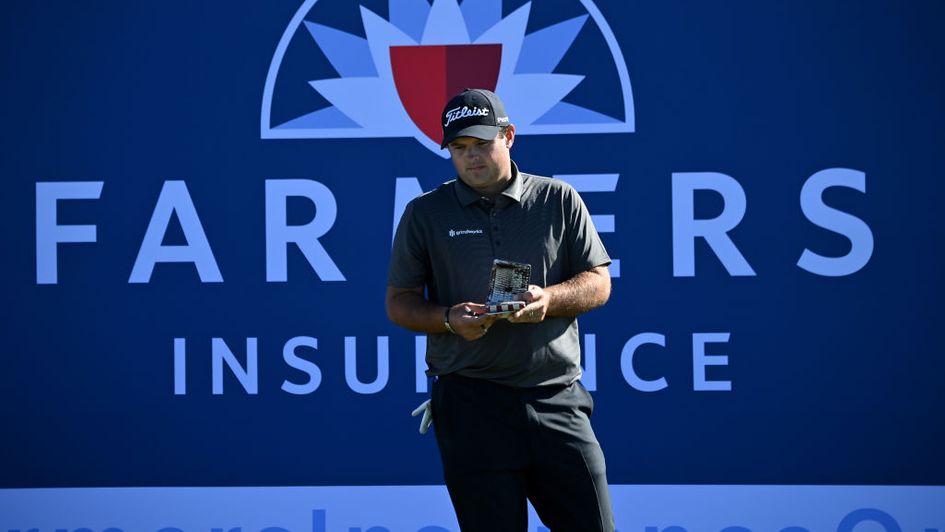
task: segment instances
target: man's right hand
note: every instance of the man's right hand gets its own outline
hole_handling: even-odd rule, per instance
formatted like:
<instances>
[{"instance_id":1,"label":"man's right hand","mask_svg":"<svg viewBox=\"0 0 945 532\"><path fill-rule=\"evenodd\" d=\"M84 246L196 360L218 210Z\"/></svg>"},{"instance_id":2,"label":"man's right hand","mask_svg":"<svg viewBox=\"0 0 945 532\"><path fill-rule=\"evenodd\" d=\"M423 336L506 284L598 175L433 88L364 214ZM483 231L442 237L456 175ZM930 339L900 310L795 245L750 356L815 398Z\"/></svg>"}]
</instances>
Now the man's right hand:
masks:
<instances>
[{"instance_id":1,"label":"man's right hand","mask_svg":"<svg viewBox=\"0 0 945 532\"><path fill-rule=\"evenodd\" d=\"M468 341L476 340L485 336L489 328L495 320L496 316L486 314L488 309L486 305L468 302L455 305L450 308L449 317L450 325L456 333Z\"/></svg>"}]
</instances>

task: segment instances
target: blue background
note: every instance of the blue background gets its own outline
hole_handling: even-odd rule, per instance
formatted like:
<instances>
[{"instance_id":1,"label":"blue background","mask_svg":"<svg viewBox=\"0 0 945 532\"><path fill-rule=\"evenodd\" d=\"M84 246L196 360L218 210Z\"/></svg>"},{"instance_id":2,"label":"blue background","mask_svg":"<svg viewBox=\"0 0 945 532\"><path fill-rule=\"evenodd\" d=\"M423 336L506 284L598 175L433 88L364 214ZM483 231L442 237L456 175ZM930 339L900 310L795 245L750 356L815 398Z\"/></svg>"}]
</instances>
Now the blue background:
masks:
<instances>
[{"instance_id":1,"label":"blue background","mask_svg":"<svg viewBox=\"0 0 945 532\"><path fill-rule=\"evenodd\" d=\"M259 117L263 86L275 47L298 2L105 2L90 3L9 2L0 24L2 55L0 158L3 305L0 386L0 487L111 486L441 484L433 436L419 437L409 411L426 396L414 392L413 336L386 321L383 306L395 177L416 176L426 190L453 176L451 166L412 139L260 140ZM943 437L945 433L945 363L940 338L945 150L945 37L940 30L945 6L939 2L600 2L626 58L634 93L636 133L619 135L520 136L512 155L530 173L620 173L617 192L584 194L591 212L616 214L616 231L603 239L623 270L607 306L581 318L582 332L597 334L596 425L613 483L732 484L944 484ZM731 278L704 242L696 245L696 277L672 276L671 175L699 171L726 173L740 182L749 201L745 217L731 236L758 276ZM288 178L316 179L330 187L338 203L338 219L322 242L348 281L321 282L297 250L290 250L288 283L266 283L264 181ZM202 285L192 264L158 264L148 285L127 282L163 181L185 179L225 281ZM867 267L844 278L819 277L795 266L803 248L836 257L849 251L849 241L806 221L799 207L800 189L810 174L836 166L865 172L867 192L828 190L824 201L869 223L876 245ZM35 187L38 181L105 181L100 200L60 202L60 224L97 224L98 243L59 246L59 284L36 284ZM260 394L247 396L229 375L222 397L210 393L210 337L221 337L241 357L246 337L259 337ZM391 382L377 395L358 396L344 382L343 336L357 336L363 381L372 379L375 336L391 336ZM692 391L691 334L731 331L731 341L709 349L729 356L730 366L710 369L710 378L732 380L732 392ZM283 343L301 334L319 338L319 350L305 354L322 368L323 383L312 395L296 396L280 391L282 380L305 380L281 360ZM652 395L631 389L620 374L619 352L631 335L649 331L666 334L666 349L642 348L636 364L644 378L666 377L670 387ZM611 71L609 56L595 55L591 33L558 65L559 72ZM188 395L173 395L172 340L188 339ZM280 83L325 76L313 41L310 77L298 55ZM287 119L321 100L302 86L278 112ZM697 194L697 215L711 218L723 208L717 195ZM577 13L536 8L531 24L540 27ZM325 0L323 16L351 21L352 5ZM313 216L311 203L289 202L293 218L301 222ZM594 89L578 88L572 101L594 102ZM166 243L182 243L172 224ZM362 2L383 15L385 2Z\"/></svg>"}]
</instances>

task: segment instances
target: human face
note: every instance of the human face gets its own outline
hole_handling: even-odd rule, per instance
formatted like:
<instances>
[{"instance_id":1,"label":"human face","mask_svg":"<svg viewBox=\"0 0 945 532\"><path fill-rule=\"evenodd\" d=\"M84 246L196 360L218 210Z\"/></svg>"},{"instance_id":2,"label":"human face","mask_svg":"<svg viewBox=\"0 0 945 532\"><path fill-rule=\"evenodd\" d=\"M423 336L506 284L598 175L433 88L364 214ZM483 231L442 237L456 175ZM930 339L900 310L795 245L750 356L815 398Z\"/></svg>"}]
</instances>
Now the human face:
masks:
<instances>
[{"instance_id":1,"label":"human face","mask_svg":"<svg viewBox=\"0 0 945 532\"><path fill-rule=\"evenodd\" d=\"M510 149L514 140L514 126L509 125L506 129L504 135L501 133L491 140L484 140L472 137L458 137L448 144L450 155L458 176L462 181L482 195L493 198L507 188L512 176L511 171Z\"/></svg>"}]
</instances>

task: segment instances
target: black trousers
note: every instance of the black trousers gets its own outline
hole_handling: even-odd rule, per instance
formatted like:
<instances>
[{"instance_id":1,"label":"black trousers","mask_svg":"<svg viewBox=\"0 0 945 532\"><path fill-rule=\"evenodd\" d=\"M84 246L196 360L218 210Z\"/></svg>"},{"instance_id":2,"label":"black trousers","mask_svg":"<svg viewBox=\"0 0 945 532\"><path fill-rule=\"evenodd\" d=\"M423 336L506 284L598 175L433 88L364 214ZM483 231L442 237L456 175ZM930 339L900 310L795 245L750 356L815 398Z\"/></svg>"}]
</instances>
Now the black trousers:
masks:
<instances>
[{"instance_id":1,"label":"black trousers","mask_svg":"<svg viewBox=\"0 0 945 532\"><path fill-rule=\"evenodd\" d=\"M603 454L589 422L594 400L579 381L569 386L551 386L532 388L513 388L478 379L446 374L435 380L432 392L434 428L443 464L446 483L461 529L465 532L521 532L527 529L526 497L532 504L544 524L554 532L613 531L614 525Z\"/></svg>"}]
</instances>

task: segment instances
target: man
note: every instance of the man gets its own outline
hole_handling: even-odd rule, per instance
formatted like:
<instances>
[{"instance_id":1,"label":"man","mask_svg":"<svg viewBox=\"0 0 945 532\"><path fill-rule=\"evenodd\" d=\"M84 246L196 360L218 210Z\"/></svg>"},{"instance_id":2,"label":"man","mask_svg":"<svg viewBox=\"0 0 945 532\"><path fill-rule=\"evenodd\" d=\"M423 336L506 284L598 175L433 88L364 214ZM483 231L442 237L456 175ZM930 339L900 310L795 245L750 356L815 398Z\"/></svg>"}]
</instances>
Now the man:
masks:
<instances>
[{"instance_id":1,"label":"man","mask_svg":"<svg viewBox=\"0 0 945 532\"><path fill-rule=\"evenodd\" d=\"M428 333L427 355L428 374L436 377L432 389L432 417L448 490L463 531L524 531L527 526L526 498L530 500L544 523L556 532L614 530L603 455L588 421L594 402L578 380L581 375L579 338L575 316L606 303L610 292L609 259L579 195L565 182L521 173L509 157L516 133L497 95L484 89L467 89L448 101L442 115L443 147L448 147L458 178L408 203L396 233L390 265L386 301L389 319L410 330ZM527 306L503 319L487 313L485 303L494 258L531 264L531 285L519 297Z\"/></svg>"}]
</instances>

